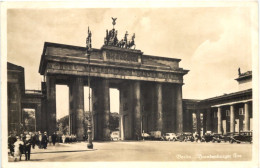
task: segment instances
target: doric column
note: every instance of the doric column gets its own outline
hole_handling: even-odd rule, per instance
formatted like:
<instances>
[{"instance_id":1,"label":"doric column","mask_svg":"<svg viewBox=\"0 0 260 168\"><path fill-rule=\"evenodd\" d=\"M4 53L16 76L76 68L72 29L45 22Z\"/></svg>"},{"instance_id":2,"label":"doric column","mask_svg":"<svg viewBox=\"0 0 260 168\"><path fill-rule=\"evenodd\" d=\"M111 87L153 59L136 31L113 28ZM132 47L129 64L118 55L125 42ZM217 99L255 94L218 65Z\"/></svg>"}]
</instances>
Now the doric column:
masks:
<instances>
[{"instance_id":1,"label":"doric column","mask_svg":"<svg viewBox=\"0 0 260 168\"><path fill-rule=\"evenodd\" d=\"M109 125L110 109L110 104L109 87L109 80L107 79L103 79L102 81L103 95L104 105L103 122L103 140L110 140L110 132Z\"/></svg>"},{"instance_id":2,"label":"doric column","mask_svg":"<svg viewBox=\"0 0 260 168\"><path fill-rule=\"evenodd\" d=\"M200 136L201 124L200 112L198 109L196 113L197 125L197 132Z\"/></svg>"},{"instance_id":3,"label":"doric column","mask_svg":"<svg viewBox=\"0 0 260 168\"><path fill-rule=\"evenodd\" d=\"M207 115L206 124L206 131L211 131L211 121L212 123L211 118L211 109L209 108L207 109L206 110Z\"/></svg>"},{"instance_id":4,"label":"doric column","mask_svg":"<svg viewBox=\"0 0 260 168\"><path fill-rule=\"evenodd\" d=\"M36 125L36 130L34 131L40 131L42 129L41 126L42 125L41 120L41 111L42 107L41 109L41 104L37 104L35 111L35 115Z\"/></svg>"},{"instance_id":5,"label":"doric column","mask_svg":"<svg viewBox=\"0 0 260 168\"><path fill-rule=\"evenodd\" d=\"M157 97L157 102L156 117L156 127L158 131L162 131L163 127L162 114L162 85L161 83L157 83L155 87L156 87L156 94L155 94Z\"/></svg>"},{"instance_id":6,"label":"doric column","mask_svg":"<svg viewBox=\"0 0 260 168\"><path fill-rule=\"evenodd\" d=\"M47 76L46 83L47 81L47 131L48 135L49 135L53 134L56 130L56 90L55 77L53 76Z\"/></svg>"},{"instance_id":7,"label":"doric column","mask_svg":"<svg viewBox=\"0 0 260 168\"><path fill-rule=\"evenodd\" d=\"M218 121L218 133L221 134L222 132L222 121L221 117L222 119L221 111L221 107L218 107L217 115Z\"/></svg>"},{"instance_id":8,"label":"doric column","mask_svg":"<svg viewBox=\"0 0 260 168\"><path fill-rule=\"evenodd\" d=\"M183 132L183 113L182 98L182 85L180 84L178 85L176 85L176 104L177 108L176 119L177 133L179 133Z\"/></svg>"},{"instance_id":9,"label":"doric column","mask_svg":"<svg viewBox=\"0 0 260 168\"><path fill-rule=\"evenodd\" d=\"M75 133L73 129L73 124L74 126L73 121L74 105L72 104L74 103L73 98L73 84L72 81L69 85L69 134L73 134Z\"/></svg>"},{"instance_id":10,"label":"doric column","mask_svg":"<svg viewBox=\"0 0 260 168\"><path fill-rule=\"evenodd\" d=\"M41 114L40 118L41 122L41 126L40 130L36 130L39 131L43 132L47 130L47 109L46 111L47 107L47 100L48 99L44 98L42 99L41 100ZM46 82L42 82L41 85L41 87L43 95L46 95L47 93Z\"/></svg>"},{"instance_id":11,"label":"doric column","mask_svg":"<svg viewBox=\"0 0 260 168\"><path fill-rule=\"evenodd\" d=\"M78 140L83 140L84 130L84 89L83 78L79 77L77 77L74 79L73 88L73 99L74 109L75 129L75 133L77 137Z\"/></svg>"},{"instance_id":12,"label":"doric column","mask_svg":"<svg viewBox=\"0 0 260 168\"><path fill-rule=\"evenodd\" d=\"M40 118L41 122L41 129L36 131L40 131L42 132L47 131L47 101L44 97L44 99L42 99L41 104L42 104L41 109L41 120Z\"/></svg>"},{"instance_id":13,"label":"doric column","mask_svg":"<svg viewBox=\"0 0 260 168\"><path fill-rule=\"evenodd\" d=\"M133 85L134 86L133 89L133 102L134 118L134 127L135 139L137 139L141 137L141 106L140 97L141 99L140 94L140 83L139 81L135 81Z\"/></svg>"},{"instance_id":14,"label":"doric column","mask_svg":"<svg viewBox=\"0 0 260 168\"><path fill-rule=\"evenodd\" d=\"M230 132L235 132L235 118L234 105L230 105Z\"/></svg>"},{"instance_id":15,"label":"doric column","mask_svg":"<svg viewBox=\"0 0 260 168\"><path fill-rule=\"evenodd\" d=\"M249 131L249 108L248 107L249 103L247 101L244 105L245 114L244 117L245 124L244 131Z\"/></svg>"}]
</instances>

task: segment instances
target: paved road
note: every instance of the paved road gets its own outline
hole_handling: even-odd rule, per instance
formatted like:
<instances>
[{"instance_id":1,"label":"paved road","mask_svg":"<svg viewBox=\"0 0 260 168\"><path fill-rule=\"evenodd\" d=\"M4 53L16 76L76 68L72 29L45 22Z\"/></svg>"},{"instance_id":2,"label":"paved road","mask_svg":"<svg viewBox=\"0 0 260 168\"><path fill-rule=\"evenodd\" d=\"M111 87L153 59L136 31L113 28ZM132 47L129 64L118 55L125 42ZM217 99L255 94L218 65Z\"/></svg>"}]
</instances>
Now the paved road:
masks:
<instances>
[{"instance_id":1,"label":"paved road","mask_svg":"<svg viewBox=\"0 0 260 168\"><path fill-rule=\"evenodd\" d=\"M152 141L140 141L138 142L130 141L128 142L94 142L94 150L87 150L87 144L82 142L81 143L67 144L60 144L56 146L48 146L48 149L32 149L31 161L49 161L47 162L56 161L126 161L206 161L210 160L215 161L229 161L233 160L238 161L242 161L251 160L252 154L252 144L240 144L218 143L207 143L185 142Z\"/></svg>"}]
</instances>

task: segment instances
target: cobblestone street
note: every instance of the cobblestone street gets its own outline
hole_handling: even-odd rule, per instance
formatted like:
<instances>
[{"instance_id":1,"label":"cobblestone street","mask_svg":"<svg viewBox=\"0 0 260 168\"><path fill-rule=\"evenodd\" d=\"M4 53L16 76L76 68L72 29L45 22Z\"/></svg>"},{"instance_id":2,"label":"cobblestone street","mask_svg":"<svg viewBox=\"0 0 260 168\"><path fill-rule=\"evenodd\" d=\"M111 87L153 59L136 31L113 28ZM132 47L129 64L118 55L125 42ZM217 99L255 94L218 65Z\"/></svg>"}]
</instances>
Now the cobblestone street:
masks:
<instances>
[{"instance_id":1,"label":"cobblestone street","mask_svg":"<svg viewBox=\"0 0 260 168\"><path fill-rule=\"evenodd\" d=\"M252 144L240 144L218 143L206 143L184 142L153 141L137 141L139 142L131 141L120 141L118 142L94 142L94 149L92 150L87 149L87 143L83 142L79 143L67 144L58 144L55 146L48 146L48 150L40 149L39 150L37 146L36 149L32 149L31 162L40 161L52 162L59 161L74 161L78 162L93 161L211 161L232 161L246 161L251 159L252 155ZM22 162L24 162L24 155L22 158Z\"/></svg>"}]
</instances>

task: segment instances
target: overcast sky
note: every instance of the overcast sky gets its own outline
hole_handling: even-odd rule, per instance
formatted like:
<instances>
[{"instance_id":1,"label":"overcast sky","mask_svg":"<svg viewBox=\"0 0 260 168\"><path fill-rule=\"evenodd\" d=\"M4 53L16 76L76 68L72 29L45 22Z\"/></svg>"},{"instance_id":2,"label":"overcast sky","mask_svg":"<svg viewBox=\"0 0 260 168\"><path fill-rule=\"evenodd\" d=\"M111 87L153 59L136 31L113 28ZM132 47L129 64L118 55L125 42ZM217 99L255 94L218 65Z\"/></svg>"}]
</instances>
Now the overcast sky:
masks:
<instances>
[{"instance_id":1,"label":"overcast sky","mask_svg":"<svg viewBox=\"0 0 260 168\"><path fill-rule=\"evenodd\" d=\"M202 99L237 91L238 87L235 79L238 75L238 67L240 67L242 72L252 70L252 51L251 36L252 30L256 30L251 17L250 8L242 7L222 7L212 8L173 8L143 9L44 9L13 9L8 11L7 19L8 61L21 66L25 67L25 79L26 89L40 89L40 83L42 78L38 72L39 65L44 43L45 41L70 45L85 46L88 25L92 32L92 47L99 48L103 45L103 41L106 33L106 29L112 29L112 21L111 17L117 17L117 23L115 27L118 31L118 37L122 38L126 30L131 35L135 33L136 48L141 50L146 54L183 59L180 63L180 67L191 71L184 77L183 98ZM57 89L58 105L67 100L67 89L63 91L65 87L61 87ZM63 115L67 108L63 105L58 107L58 118ZM111 106L111 111L118 109L118 102ZM118 93L113 91L112 96L118 97Z\"/></svg>"}]
</instances>

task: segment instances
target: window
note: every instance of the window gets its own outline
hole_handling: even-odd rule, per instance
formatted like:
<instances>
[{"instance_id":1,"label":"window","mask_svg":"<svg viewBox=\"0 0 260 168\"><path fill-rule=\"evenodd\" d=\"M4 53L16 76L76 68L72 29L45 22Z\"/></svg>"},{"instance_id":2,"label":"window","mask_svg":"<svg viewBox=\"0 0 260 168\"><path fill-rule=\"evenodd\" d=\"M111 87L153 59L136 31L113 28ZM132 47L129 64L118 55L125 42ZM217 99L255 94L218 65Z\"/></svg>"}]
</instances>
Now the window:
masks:
<instances>
[{"instance_id":1,"label":"window","mask_svg":"<svg viewBox=\"0 0 260 168\"><path fill-rule=\"evenodd\" d=\"M230 116L230 110L226 110L226 116Z\"/></svg>"},{"instance_id":2,"label":"window","mask_svg":"<svg viewBox=\"0 0 260 168\"><path fill-rule=\"evenodd\" d=\"M244 115L244 112L243 108L239 108L239 115Z\"/></svg>"},{"instance_id":3,"label":"window","mask_svg":"<svg viewBox=\"0 0 260 168\"><path fill-rule=\"evenodd\" d=\"M217 111L215 111L214 114L214 118L217 118Z\"/></svg>"}]
</instances>

